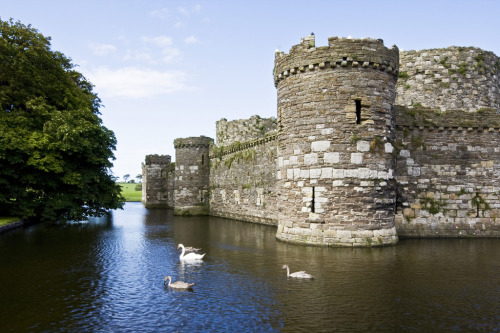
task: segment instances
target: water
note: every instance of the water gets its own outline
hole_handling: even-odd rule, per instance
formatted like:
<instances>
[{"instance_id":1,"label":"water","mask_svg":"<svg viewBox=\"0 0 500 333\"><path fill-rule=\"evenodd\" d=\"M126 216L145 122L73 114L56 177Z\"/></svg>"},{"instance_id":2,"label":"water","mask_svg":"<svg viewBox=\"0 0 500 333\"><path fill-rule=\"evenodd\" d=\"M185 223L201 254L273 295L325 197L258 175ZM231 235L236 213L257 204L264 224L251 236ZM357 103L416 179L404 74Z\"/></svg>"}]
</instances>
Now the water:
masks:
<instances>
[{"instance_id":1,"label":"water","mask_svg":"<svg viewBox=\"0 0 500 333\"><path fill-rule=\"evenodd\" d=\"M139 203L127 203L125 209L113 212L112 217L93 220L87 223L40 225L0 234L0 332L200 332L404 332L500 332L500 239L479 239L405 240L395 247L364 249L305 247L276 241L274 227L211 217L174 217L169 210L147 210ZM200 264L181 264L176 248L178 243L202 248L207 254ZM175 280L196 283L192 291L168 290L162 283L167 274ZM282 264L288 264L292 271L305 270L315 276L313 281L289 279L281 269Z\"/></svg>"}]
</instances>

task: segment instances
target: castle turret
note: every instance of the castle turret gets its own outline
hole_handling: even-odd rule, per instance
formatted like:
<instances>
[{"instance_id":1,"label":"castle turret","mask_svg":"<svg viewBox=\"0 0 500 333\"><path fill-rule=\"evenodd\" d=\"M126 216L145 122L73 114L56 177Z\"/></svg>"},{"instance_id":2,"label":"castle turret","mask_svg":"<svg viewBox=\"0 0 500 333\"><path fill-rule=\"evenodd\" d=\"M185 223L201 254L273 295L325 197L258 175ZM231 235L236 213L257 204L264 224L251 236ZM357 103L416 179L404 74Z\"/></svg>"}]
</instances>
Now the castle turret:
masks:
<instances>
[{"instance_id":1,"label":"castle turret","mask_svg":"<svg viewBox=\"0 0 500 333\"><path fill-rule=\"evenodd\" d=\"M155 155L146 155L145 159L145 163L142 164L142 202L146 208L161 208L172 207L173 203L173 199L171 191L173 182L173 175L170 170L171 160L171 156L167 155Z\"/></svg>"},{"instance_id":2,"label":"castle turret","mask_svg":"<svg viewBox=\"0 0 500 333\"><path fill-rule=\"evenodd\" d=\"M180 138L174 140L174 146L176 150L175 176L174 195L174 215L208 215L209 211L209 174L210 170L209 165L209 148L214 139L203 136L198 137Z\"/></svg>"},{"instance_id":3,"label":"castle turret","mask_svg":"<svg viewBox=\"0 0 500 333\"><path fill-rule=\"evenodd\" d=\"M386 48L382 40L329 38L329 46L315 48L314 35L302 39L301 43L292 47L289 54L276 52L274 77L278 96L278 120L279 140L278 163L278 225L277 238L289 242L336 246L369 246L394 244L398 241L394 221L396 196L394 174L393 142L395 137L394 101L399 59L397 47Z\"/></svg>"}]
</instances>

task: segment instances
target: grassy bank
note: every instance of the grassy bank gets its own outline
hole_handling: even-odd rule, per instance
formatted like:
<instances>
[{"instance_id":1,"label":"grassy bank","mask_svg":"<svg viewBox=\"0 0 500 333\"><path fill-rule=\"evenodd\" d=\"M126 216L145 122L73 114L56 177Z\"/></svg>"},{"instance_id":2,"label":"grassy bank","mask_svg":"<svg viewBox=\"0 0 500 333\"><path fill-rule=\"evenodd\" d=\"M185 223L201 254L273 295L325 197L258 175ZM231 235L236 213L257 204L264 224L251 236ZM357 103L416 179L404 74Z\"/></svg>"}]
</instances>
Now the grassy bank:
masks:
<instances>
[{"instance_id":1,"label":"grassy bank","mask_svg":"<svg viewBox=\"0 0 500 333\"><path fill-rule=\"evenodd\" d=\"M20 219L16 217L0 217L0 226L2 226L11 223L19 221Z\"/></svg>"},{"instance_id":2,"label":"grassy bank","mask_svg":"<svg viewBox=\"0 0 500 333\"><path fill-rule=\"evenodd\" d=\"M142 191L140 190L138 191L135 189L138 184L136 183L119 183L122 189L122 194L127 202L134 201L141 201L142 197Z\"/></svg>"}]
</instances>

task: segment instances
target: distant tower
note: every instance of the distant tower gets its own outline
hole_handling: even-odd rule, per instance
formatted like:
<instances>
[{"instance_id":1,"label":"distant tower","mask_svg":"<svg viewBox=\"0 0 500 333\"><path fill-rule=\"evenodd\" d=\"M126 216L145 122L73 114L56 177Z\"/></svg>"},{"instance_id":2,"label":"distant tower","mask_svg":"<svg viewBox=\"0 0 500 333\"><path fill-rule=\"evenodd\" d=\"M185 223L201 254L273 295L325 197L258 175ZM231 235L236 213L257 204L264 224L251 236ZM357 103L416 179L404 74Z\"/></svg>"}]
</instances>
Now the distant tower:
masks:
<instances>
[{"instance_id":1,"label":"distant tower","mask_svg":"<svg viewBox=\"0 0 500 333\"><path fill-rule=\"evenodd\" d=\"M169 167L171 163L171 156L167 155L158 155L146 155L145 159L145 163L142 164L142 202L146 208L163 208L172 207L173 199L168 186L172 179L172 174L169 178Z\"/></svg>"},{"instance_id":2,"label":"distant tower","mask_svg":"<svg viewBox=\"0 0 500 333\"><path fill-rule=\"evenodd\" d=\"M335 246L370 246L394 244L398 241L394 221L396 196L394 173L393 143L395 138L394 100L399 61L398 49L394 46L390 49L385 47L382 40L329 38L329 46L315 48L315 36L311 35L302 39L301 43L292 47L289 54L276 52L274 77L278 98L278 120L279 140L278 163L278 223L277 238L288 242Z\"/></svg>"},{"instance_id":3,"label":"distant tower","mask_svg":"<svg viewBox=\"0 0 500 333\"><path fill-rule=\"evenodd\" d=\"M203 136L198 137L180 138L174 140L174 146L176 150L175 175L174 196L174 215L208 215L209 211L209 174L210 170L209 165L209 147L213 143L213 139Z\"/></svg>"}]
</instances>

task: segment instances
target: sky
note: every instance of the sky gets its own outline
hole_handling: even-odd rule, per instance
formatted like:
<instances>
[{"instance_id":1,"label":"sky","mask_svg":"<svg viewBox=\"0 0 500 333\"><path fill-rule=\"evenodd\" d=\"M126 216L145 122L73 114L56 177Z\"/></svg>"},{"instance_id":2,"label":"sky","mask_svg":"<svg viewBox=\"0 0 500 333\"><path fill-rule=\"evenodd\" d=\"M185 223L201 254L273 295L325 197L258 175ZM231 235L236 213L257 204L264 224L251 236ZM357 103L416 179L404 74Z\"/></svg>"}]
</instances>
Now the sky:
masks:
<instances>
[{"instance_id":1,"label":"sky","mask_svg":"<svg viewBox=\"0 0 500 333\"><path fill-rule=\"evenodd\" d=\"M229 120L249 118L253 115L276 117L276 91L273 80L274 54L276 50L287 52L303 38L314 32L317 46L327 46L329 37L380 38L388 48L395 44L401 51L462 46L475 46L500 56L500 0L371 1L268 0L236 1L203 0L199 1L147 0L0 0L0 20L13 19L36 29L45 36L51 36L52 50L62 52L94 86L94 90L102 100L101 117L105 126L114 132L118 141L112 174L120 179L128 173L133 178L140 173L146 154L170 155L175 162L174 139L202 135L215 138L215 123L222 118Z\"/></svg>"}]
</instances>

